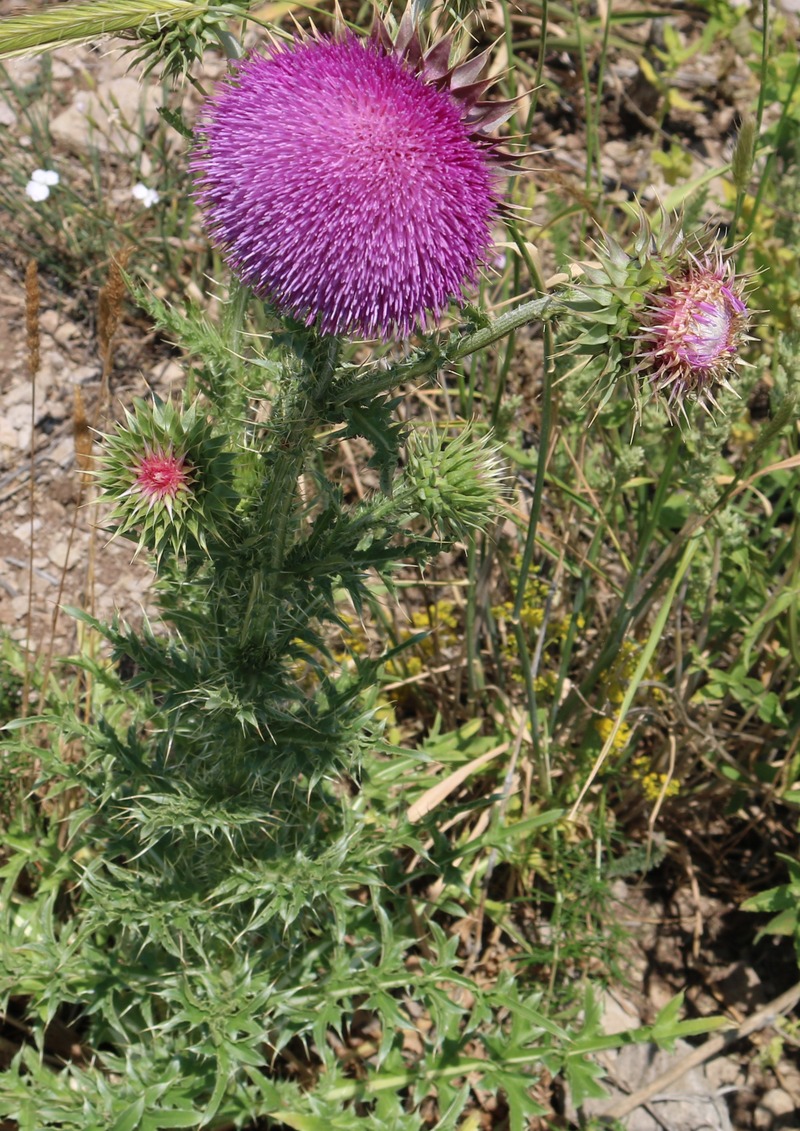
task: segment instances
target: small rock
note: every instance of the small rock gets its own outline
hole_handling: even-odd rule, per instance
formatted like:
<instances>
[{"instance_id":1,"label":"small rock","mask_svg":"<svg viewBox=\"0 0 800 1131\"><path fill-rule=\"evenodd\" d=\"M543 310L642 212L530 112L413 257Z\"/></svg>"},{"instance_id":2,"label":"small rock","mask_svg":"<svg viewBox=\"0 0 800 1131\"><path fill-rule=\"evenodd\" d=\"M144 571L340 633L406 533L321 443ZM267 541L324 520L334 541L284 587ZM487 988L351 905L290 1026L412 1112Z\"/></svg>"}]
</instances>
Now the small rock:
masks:
<instances>
[{"instance_id":1,"label":"small rock","mask_svg":"<svg viewBox=\"0 0 800 1131\"><path fill-rule=\"evenodd\" d=\"M25 86L35 81L39 76L41 64L40 59L28 57L7 58L4 62L4 67L11 82L17 86Z\"/></svg>"},{"instance_id":2,"label":"small rock","mask_svg":"<svg viewBox=\"0 0 800 1131\"><path fill-rule=\"evenodd\" d=\"M74 76L74 68L62 59L58 58L53 58L52 65L52 78L57 80L64 79L72 79Z\"/></svg>"},{"instance_id":3,"label":"small rock","mask_svg":"<svg viewBox=\"0 0 800 1131\"><path fill-rule=\"evenodd\" d=\"M105 153L135 155L139 148L140 114L144 116L145 122L155 122L160 98L158 91L151 85L144 86L131 77L115 78L97 91L80 91L69 107L50 122L50 131L53 137L62 144L81 151L94 147Z\"/></svg>"},{"instance_id":4,"label":"small rock","mask_svg":"<svg viewBox=\"0 0 800 1131\"><path fill-rule=\"evenodd\" d=\"M58 327L53 336L55 341L60 344L64 344L75 338L79 333L79 327L73 322L67 321Z\"/></svg>"},{"instance_id":5,"label":"small rock","mask_svg":"<svg viewBox=\"0 0 800 1131\"><path fill-rule=\"evenodd\" d=\"M30 536L31 526L30 521L27 519L21 523L12 531L12 535L27 547L30 541ZM33 524L34 533L41 529L43 521L39 518L35 518Z\"/></svg>"},{"instance_id":6,"label":"small rock","mask_svg":"<svg viewBox=\"0 0 800 1131\"><path fill-rule=\"evenodd\" d=\"M75 452L75 445L73 437L69 436L60 440L48 450L48 460L62 468L68 467L72 463ZM69 501L73 501L71 493L68 501L51 492L51 495L61 502Z\"/></svg>"},{"instance_id":7,"label":"small rock","mask_svg":"<svg viewBox=\"0 0 800 1131\"><path fill-rule=\"evenodd\" d=\"M634 1004L624 995L617 990L613 991L605 990L602 997L603 1018L602 1022L604 1034L611 1035L624 1032L641 1027L642 1020Z\"/></svg>"},{"instance_id":8,"label":"small rock","mask_svg":"<svg viewBox=\"0 0 800 1131\"><path fill-rule=\"evenodd\" d=\"M797 1110L795 1102L789 1094L781 1088L773 1088L766 1092L760 1101L754 1113L754 1126L761 1131L770 1131L774 1127L789 1127L784 1121L778 1122L780 1117L795 1114Z\"/></svg>"},{"instance_id":9,"label":"small rock","mask_svg":"<svg viewBox=\"0 0 800 1131\"><path fill-rule=\"evenodd\" d=\"M28 605L28 598L27 594L22 594L11 599L10 604L14 616L18 621L26 616Z\"/></svg>"},{"instance_id":10,"label":"small rock","mask_svg":"<svg viewBox=\"0 0 800 1131\"><path fill-rule=\"evenodd\" d=\"M185 377L184 368L180 363L174 360L169 360L166 364L162 364L153 370L153 378L155 384L170 385L177 384L183 382Z\"/></svg>"},{"instance_id":11,"label":"small rock","mask_svg":"<svg viewBox=\"0 0 800 1131\"><path fill-rule=\"evenodd\" d=\"M62 475L52 481L50 488L50 497L64 507L77 503L81 497L77 476ZM72 447L70 442L70 452Z\"/></svg>"},{"instance_id":12,"label":"small rock","mask_svg":"<svg viewBox=\"0 0 800 1131\"><path fill-rule=\"evenodd\" d=\"M60 320L59 312L53 309L48 309L41 313L39 320L40 329L47 334L53 335L58 327Z\"/></svg>"},{"instance_id":13,"label":"small rock","mask_svg":"<svg viewBox=\"0 0 800 1131\"><path fill-rule=\"evenodd\" d=\"M636 1108L625 1120L626 1131L661 1131L666 1126L672 1131L696 1131L703 1126L716 1131L733 1131L724 1099L714 1093L701 1066L691 1069L664 1092L651 1097L646 1106ZM625 1095L634 1092L643 1085L658 1078L692 1051L692 1046L680 1038L669 1052L653 1045L641 1044L626 1046L619 1050L611 1050L601 1058L610 1075L603 1083L609 1094L607 1098L587 1100L580 1110L584 1118L600 1117ZM568 1105L568 1116L578 1116L573 1107Z\"/></svg>"},{"instance_id":14,"label":"small rock","mask_svg":"<svg viewBox=\"0 0 800 1131\"><path fill-rule=\"evenodd\" d=\"M96 365L82 365L66 371L63 375L64 379L73 385L84 385L90 383L98 378L100 374L100 366Z\"/></svg>"},{"instance_id":15,"label":"small rock","mask_svg":"<svg viewBox=\"0 0 800 1131\"><path fill-rule=\"evenodd\" d=\"M77 563L75 558L70 559L69 554L69 546L67 540L52 542L48 547L48 555L49 561L60 569L70 569Z\"/></svg>"},{"instance_id":16,"label":"small rock","mask_svg":"<svg viewBox=\"0 0 800 1131\"><path fill-rule=\"evenodd\" d=\"M30 420L31 382L27 378L12 386L3 397L3 410L7 419L16 414L15 419L24 410ZM40 411L46 398L47 390L43 383L36 382L36 407Z\"/></svg>"},{"instance_id":17,"label":"small rock","mask_svg":"<svg viewBox=\"0 0 800 1131\"><path fill-rule=\"evenodd\" d=\"M4 415L0 415L0 448L8 448L16 450L17 446L17 432L6 419Z\"/></svg>"}]
</instances>

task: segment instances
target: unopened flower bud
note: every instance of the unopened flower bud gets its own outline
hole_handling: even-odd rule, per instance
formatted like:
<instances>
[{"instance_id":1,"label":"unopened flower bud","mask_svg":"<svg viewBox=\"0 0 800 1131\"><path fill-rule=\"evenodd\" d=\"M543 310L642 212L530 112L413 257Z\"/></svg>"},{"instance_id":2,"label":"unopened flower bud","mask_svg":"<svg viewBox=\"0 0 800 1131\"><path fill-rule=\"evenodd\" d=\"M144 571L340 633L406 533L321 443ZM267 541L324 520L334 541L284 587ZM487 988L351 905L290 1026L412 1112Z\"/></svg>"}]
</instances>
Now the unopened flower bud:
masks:
<instances>
[{"instance_id":1,"label":"unopened flower bud","mask_svg":"<svg viewBox=\"0 0 800 1131\"><path fill-rule=\"evenodd\" d=\"M496 446L489 439L475 436L467 426L458 436L449 439L435 429L413 432L408 441L404 489L415 511L423 516L446 537L459 537L474 529L484 528L496 516L499 499L503 492L507 475Z\"/></svg>"},{"instance_id":2,"label":"unopened flower bud","mask_svg":"<svg viewBox=\"0 0 800 1131\"><path fill-rule=\"evenodd\" d=\"M100 500L113 503L114 532L138 542L138 551L146 547L159 559L168 547L177 555L192 547L206 547L208 536L217 535L232 519L236 497L231 488L232 456L225 451L225 437L216 436L197 403L182 411L156 398L150 403L138 400L115 435L107 437L99 477L104 492Z\"/></svg>"}]
</instances>

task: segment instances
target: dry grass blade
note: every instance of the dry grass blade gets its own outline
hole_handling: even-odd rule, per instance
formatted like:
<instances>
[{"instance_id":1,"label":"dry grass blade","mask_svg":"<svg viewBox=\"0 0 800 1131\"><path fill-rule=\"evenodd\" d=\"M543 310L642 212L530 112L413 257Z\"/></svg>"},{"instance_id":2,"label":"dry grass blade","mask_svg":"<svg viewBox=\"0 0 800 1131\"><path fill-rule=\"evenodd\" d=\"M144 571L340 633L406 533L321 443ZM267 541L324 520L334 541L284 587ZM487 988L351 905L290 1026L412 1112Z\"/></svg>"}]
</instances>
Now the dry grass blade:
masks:
<instances>
[{"instance_id":1,"label":"dry grass blade","mask_svg":"<svg viewBox=\"0 0 800 1131\"><path fill-rule=\"evenodd\" d=\"M104 36L138 28L147 23L159 29L169 22L182 22L203 14L207 5L183 0L102 0L102 2L77 4L43 12L5 19L0 26L0 59L53 49L59 46L76 44Z\"/></svg>"},{"instance_id":2,"label":"dry grass blade","mask_svg":"<svg viewBox=\"0 0 800 1131\"><path fill-rule=\"evenodd\" d=\"M506 742L486 752L460 767L426 791L408 810L407 817L410 823L415 823L440 804L471 775L494 758L508 750L510 744Z\"/></svg>"},{"instance_id":3,"label":"dry grass blade","mask_svg":"<svg viewBox=\"0 0 800 1131\"><path fill-rule=\"evenodd\" d=\"M36 260L30 260L26 268L25 283L25 302L26 334L29 372L33 381L40 367L40 332L39 323L40 291L38 273L38 266Z\"/></svg>"}]
</instances>

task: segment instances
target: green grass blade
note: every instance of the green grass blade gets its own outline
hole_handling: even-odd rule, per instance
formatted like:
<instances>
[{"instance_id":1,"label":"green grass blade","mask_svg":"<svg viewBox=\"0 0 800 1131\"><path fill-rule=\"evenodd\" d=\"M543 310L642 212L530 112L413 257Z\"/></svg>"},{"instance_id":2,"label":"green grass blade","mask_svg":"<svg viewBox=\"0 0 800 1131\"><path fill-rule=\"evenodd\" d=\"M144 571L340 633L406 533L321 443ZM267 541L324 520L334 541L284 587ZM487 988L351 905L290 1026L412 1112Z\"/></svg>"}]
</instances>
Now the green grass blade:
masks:
<instances>
[{"instance_id":1,"label":"green grass blade","mask_svg":"<svg viewBox=\"0 0 800 1131\"><path fill-rule=\"evenodd\" d=\"M145 23L159 27L171 22L181 22L203 14L207 9L207 5L187 0L104 0L100 2L70 5L47 11L6 19L0 22L0 59L51 50L62 45L72 45L139 27Z\"/></svg>"}]
</instances>

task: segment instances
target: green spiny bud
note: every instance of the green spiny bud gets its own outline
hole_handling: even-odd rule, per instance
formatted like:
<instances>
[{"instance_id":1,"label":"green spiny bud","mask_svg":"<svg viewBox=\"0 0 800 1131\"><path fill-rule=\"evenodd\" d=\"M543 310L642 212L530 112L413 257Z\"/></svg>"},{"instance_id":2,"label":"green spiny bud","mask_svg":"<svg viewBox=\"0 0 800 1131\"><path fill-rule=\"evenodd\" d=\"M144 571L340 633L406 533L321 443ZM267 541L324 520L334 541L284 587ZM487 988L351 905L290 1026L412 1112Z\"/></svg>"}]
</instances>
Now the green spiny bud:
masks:
<instances>
[{"instance_id":1,"label":"green spiny bud","mask_svg":"<svg viewBox=\"0 0 800 1131\"><path fill-rule=\"evenodd\" d=\"M468 425L456 437L450 438L435 429L419 429L411 434L407 443L407 463L400 495L419 514L446 537L462 537L471 530L486 527L496 515L507 477L497 446L487 437L477 437Z\"/></svg>"}]
</instances>

